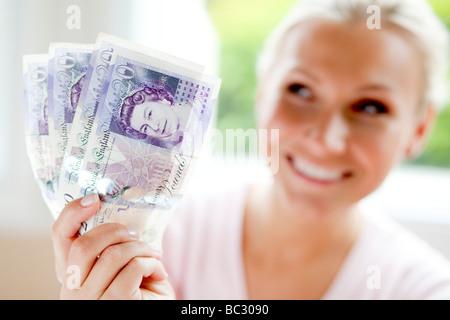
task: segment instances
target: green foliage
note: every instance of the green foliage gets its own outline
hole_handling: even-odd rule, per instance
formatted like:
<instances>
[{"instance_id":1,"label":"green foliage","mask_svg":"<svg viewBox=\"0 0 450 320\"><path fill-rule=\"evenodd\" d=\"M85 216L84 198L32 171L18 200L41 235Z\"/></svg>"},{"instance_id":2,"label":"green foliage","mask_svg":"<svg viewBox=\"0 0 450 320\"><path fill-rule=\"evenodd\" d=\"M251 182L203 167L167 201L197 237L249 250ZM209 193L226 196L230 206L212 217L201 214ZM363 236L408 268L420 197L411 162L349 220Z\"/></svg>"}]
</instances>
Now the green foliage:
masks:
<instances>
[{"instance_id":1,"label":"green foliage","mask_svg":"<svg viewBox=\"0 0 450 320\"><path fill-rule=\"evenodd\" d=\"M450 1L446 0L429 0L429 2L437 14L447 25L448 26L450 26Z\"/></svg>"},{"instance_id":2,"label":"green foliage","mask_svg":"<svg viewBox=\"0 0 450 320\"><path fill-rule=\"evenodd\" d=\"M246 129L255 127L254 108L256 83L255 70L255 63L260 49L265 38L288 10L295 0L210 0L207 5L214 24L221 38L222 47L221 68L221 76L223 80L219 99L218 128L222 130L234 128L241 128Z\"/></svg>"},{"instance_id":3,"label":"green foliage","mask_svg":"<svg viewBox=\"0 0 450 320\"><path fill-rule=\"evenodd\" d=\"M255 126L254 108L256 84L255 67L256 59L265 39L269 33L294 3L296 0L208 0L208 8L215 26L220 36L222 45L221 70L222 86L219 99L218 121L217 125L220 130L235 128L249 129ZM421 157L411 163L418 164L450 167L450 106L440 114L426 150ZM429 0L436 12L450 29L450 0Z\"/></svg>"},{"instance_id":4,"label":"green foliage","mask_svg":"<svg viewBox=\"0 0 450 320\"><path fill-rule=\"evenodd\" d=\"M413 164L427 165L431 166L450 167L450 107L447 107L439 116L437 119L436 124L432 133L429 141L422 155L417 159L411 162Z\"/></svg>"}]
</instances>

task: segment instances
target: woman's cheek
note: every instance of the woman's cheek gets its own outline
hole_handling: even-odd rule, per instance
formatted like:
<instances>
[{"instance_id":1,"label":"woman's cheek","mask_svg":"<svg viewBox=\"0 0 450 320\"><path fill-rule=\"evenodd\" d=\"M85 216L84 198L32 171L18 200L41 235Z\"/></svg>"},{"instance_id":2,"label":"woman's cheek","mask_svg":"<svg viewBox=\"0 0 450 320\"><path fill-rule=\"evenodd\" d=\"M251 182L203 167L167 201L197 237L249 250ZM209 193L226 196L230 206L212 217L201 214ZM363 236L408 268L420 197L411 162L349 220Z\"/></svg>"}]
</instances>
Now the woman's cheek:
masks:
<instances>
[{"instance_id":1,"label":"woman's cheek","mask_svg":"<svg viewBox=\"0 0 450 320\"><path fill-rule=\"evenodd\" d=\"M265 105L259 110L263 112L260 118L260 128L267 129L279 129L284 131L282 132L290 132L292 128L298 128L301 124L301 120L299 116L298 111L297 113L286 105L282 100L278 100L277 103L270 105Z\"/></svg>"},{"instance_id":2,"label":"woman's cheek","mask_svg":"<svg viewBox=\"0 0 450 320\"><path fill-rule=\"evenodd\" d=\"M397 161L397 154L398 142L396 137L392 137L380 135L376 138L360 140L351 144L353 158L360 174L367 178L366 182L371 188L370 192L377 188L384 180Z\"/></svg>"},{"instance_id":3,"label":"woman's cheek","mask_svg":"<svg viewBox=\"0 0 450 320\"><path fill-rule=\"evenodd\" d=\"M267 131L266 132L266 136L268 156L272 158L276 156L279 158L284 146L290 142L296 136L299 134L293 130L283 121L278 117L274 117L266 122L264 127L260 129Z\"/></svg>"}]
</instances>

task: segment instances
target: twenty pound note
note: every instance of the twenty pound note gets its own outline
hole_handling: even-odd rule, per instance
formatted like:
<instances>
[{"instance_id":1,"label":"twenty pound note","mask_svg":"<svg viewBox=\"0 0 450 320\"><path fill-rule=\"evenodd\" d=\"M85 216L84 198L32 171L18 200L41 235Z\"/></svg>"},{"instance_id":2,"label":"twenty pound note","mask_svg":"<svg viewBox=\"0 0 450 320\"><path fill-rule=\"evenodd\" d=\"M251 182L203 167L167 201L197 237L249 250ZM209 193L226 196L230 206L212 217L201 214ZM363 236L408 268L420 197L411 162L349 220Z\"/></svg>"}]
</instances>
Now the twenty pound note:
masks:
<instances>
[{"instance_id":1,"label":"twenty pound note","mask_svg":"<svg viewBox=\"0 0 450 320\"><path fill-rule=\"evenodd\" d=\"M117 222L122 223L139 232L143 240L160 246L165 228L173 210L185 191L186 182L191 174L215 105L221 80L205 75L194 65L172 57L139 47L130 48L115 44L108 57L108 66L102 89L92 115L93 125L86 132L82 155L75 171L73 164L77 157L69 154L76 151L76 140L68 147L60 177L59 199L69 200L93 193L101 194L102 205L98 213L82 225L80 235L100 224L108 222ZM80 98L80 108L85 108L94 95L88 93ZM99 59L91 59L91 67L94 71ZM86 83L93 81L94 72L90 72L90 78L85 79ZM77 123L82 117L75 117L73 127L78 127Z\"/></svg>"},{"instance_id":2,"label":"twenty pound note","mask_svg":"<svg viewBox=\"0 0 450 320\"><path fill-rule=\"evenodd\" d=\"M93 49L91 45L63 43L55 43L50 45L50 56L48 64L49 79L48 84L49 120L49 128L51 139L52 169L53 171L54 183L57 186L63 159L71 130L71 127L83 86L86 79L86 74Z\"/></svg>"},{"instance_id":3,"label":"twenty pound note","mask_svg":"<svg viewBox=\"0 0 450 320\"><path fill-rule=\"evenodd\" d=\"M59 193L59 201L61 206L63 206L74 197L71 196L78 194L79 189L77 185L79 176L84 162L89 140L92 137L91 132L96 130L100 113L97 113L97 108L101 99L103 90L112 60L115 48L118 47L124 47L129 48L137 52L144 51L155 59L172 63L194 71L202 72L204 67L162 53L157 51L142 47L119 38L106 34L101 33L98 37L92 54L90 63L87 69L84 83L74 117L63 161L62 171L59 180L60 189L65 193Z\"/></svg>"},{"instance_id":4,"label":"twenty pound note","mask_svg":"<svg viewBox=\"0 0 450 320\"><path fill-rule=\"evenodd\" d=\"M114 48L114 44L108 39L101 39L95 45L88 68L87 69L84 82L74 116L72 125L64 156L58 183L59 189L63 192L58 192L59 199L59 203L62 207L68 202L73 200L73 196L78 194L77 186L79 174L86 154L91 131L95 130L97 124L96 113L110 65Z\"/></svg>"},{"instance_id":5,"label":"twenty pound note","mask_svg":"<svg viewBox=\"0 0 450 320\"><path fill-rule=\"evenodd\" d=\"M57 213L60 209L57 202L53 181L51 159L50 143L48 123L48 97L47 93L48 79L48 54L43 54L39 55L24 55L23 60L24 81L25 129L27 152L35 178L42 193L43 197L53 216L56 217Z\"/></svg>"}]
</instances>

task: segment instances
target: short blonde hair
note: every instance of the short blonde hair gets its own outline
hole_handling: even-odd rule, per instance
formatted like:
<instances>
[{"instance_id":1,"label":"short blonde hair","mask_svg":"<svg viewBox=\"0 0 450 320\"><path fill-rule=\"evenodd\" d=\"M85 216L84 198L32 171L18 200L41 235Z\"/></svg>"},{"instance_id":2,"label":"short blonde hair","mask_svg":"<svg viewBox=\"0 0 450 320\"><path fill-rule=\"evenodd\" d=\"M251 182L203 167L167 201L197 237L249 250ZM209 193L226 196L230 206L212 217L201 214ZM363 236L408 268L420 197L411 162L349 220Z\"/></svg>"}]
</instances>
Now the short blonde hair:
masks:
<instances>
[{"instance_id":1,"label":"short blonde hair","mask_svg":"<svg viewBox=\"0 0 450 320\"><path fill-rule=\"evenodd\" d=\"M278 49L288 31L301 22L313 18L320 18L341 21L349 21L357 19L368 19L371 15L368 11L369 6L375 5L379 7L382 24L388 22L409 32L419 43L424 55L424 66L426 73L426 88L424 94L424 100L426 104L430 103L439 110L443 108L448 100L448 82L447 77L449 58L449 33L446 27L435 14L427 1L423 0L304 0L296 3L287 15L268 37L258 59L257 70L259 78L267 73L276 58Z\"/></svg>"}]
</instances>

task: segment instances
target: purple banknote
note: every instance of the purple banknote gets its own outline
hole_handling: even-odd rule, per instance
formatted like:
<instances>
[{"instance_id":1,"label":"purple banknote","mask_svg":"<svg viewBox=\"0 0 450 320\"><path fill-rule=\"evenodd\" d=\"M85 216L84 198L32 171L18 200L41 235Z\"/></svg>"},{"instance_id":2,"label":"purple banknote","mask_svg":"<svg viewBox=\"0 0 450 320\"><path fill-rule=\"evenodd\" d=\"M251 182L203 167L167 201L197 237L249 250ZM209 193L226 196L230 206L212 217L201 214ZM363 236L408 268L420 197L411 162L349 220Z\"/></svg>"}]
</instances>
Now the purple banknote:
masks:
<instances>
[{"instance_id":1,"label":"purple banknote","mask_svg":"<svg viewBox=\"0 0 450 320\"><path fill-rule=\"evenodd\" d=\"M123 223L140 234L142 240L160 247L165 228L175 207L185 193L187 184L201 150L203 142L216 102L221 80L204 74L202 66L101 33L94 46L62 43L50 45L50 56L33 56L24 59L25 103L27 146L34 173L46 200L55 218L68 202L91 193L99 194L103 203L96 215L82 224L80 235L101 223L112 222Z\"/></svg>"},{"instance_id":2,"label":"purple banknote","mask_svg":"<svg viewBox=\"0 0 450 320\"><path fill-rule=\"evenodd\" d=\"M140 233L143 240L160 246L163 233L171 213L185 192L186 182L191 174L214 109L220 85L220 79L205 75L201 66L160 52L132 44L123 40L106 35L100 35L94 47L90 61L87 67L65 150L56 193L61 207L72 200L91 193L100 194L102 201L102 207L95 216L84 223L80 231L80 235L103 222L117 222L126 224Z\"/></svg>"},{"instance_id":3,"label":"purple banknote","mask_svg":"<svg viewBox=\"0 0 450 320\"><path fill-rule=\"evenodd\" d=\"M27 152L31 165L33 173L45 200L53 216L56 217L61 208L58 204L53 183L54 179L52 174L51 151L48 123L48 97L47 93L48 77L48 54L40 55L27 55L23 57L24 85L24 99L25 131Z\"/></svg>"},{"instance_id":4,"label":"purple banknote","mask_svg":"<svg viewBox=\"0 0 450 320\"><path fill-rule=\"evenodd\" d=\"M52 167L54 179L54 184L57 185L63 159L70 134L72 122L77 108L83 86L86 81L86 74L92 52L92 45L61 43L55 43L50 45L50 56L48 64L48 79L49 132L51 137Z\"/></svg>"}]
</instances>

